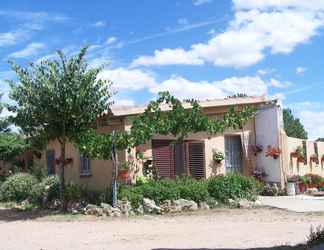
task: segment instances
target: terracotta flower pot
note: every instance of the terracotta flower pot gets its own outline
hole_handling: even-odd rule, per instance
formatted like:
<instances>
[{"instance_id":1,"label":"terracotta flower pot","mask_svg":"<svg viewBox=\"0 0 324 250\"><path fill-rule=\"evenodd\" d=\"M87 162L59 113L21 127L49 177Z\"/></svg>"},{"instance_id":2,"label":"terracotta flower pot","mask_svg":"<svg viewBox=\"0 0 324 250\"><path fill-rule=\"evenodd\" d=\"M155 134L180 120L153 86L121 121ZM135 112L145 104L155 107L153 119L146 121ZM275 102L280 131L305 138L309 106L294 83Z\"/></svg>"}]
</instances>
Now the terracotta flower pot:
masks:
<instances>
[{"instance_id":1,"label":"terracotta flower pot","mask_svg":"<svg viewBox=\"0 0 324 250\"><path fill-rule=\"evenodd\" d=\"M305 183L299 183L299 190L302 194L303 193L306 191L306 187Z\"/></svg>"},{"instance_id":2,"label":"terracotta flower pot","mask_svg":"<svg viewBox=\"0 0 324 250\"><path fill-rule=\"evenodd\" d=\"M119 170L118 173L118 178L124 180L128 179L129 175L129 171L127 170Z\"/></svg>"}]
</instances>

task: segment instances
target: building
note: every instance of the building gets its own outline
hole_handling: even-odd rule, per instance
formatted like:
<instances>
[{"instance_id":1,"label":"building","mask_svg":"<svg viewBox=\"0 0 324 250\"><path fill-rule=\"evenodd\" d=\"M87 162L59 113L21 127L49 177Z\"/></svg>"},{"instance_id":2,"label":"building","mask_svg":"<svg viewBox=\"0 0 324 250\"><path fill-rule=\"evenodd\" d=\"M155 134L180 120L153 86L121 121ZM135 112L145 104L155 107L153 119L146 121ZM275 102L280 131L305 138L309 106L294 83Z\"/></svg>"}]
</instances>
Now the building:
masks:
<instances>
[{"instance_id":1,"label":"building","mask_svg":"<svg viewBox=\"0 0 324 250\"><path fill-rule=\"evenodd\" d=\"M214 118L221 117L232 105L239 109L247 105L254 106L257 110L256 116L248 121L241 130L234 130L228 129L224 133L212 135L205 133L192 134L186 138L182 144L174 143L174 138L167 136L156 135L144 145L140 145L129 152L118 152L118 159L120 164L130 163L131 181L134 182L136 177L141 175L152 166L159 176L169 178L188 174L196 178L208 178L216 175L236 172L246 175L250 175L256 170L262 170L265 174L265 180L270 183L277 183L282 186L286 183L287 176L294 174L303 174L311 172L324 175L323 163L321 159L324 154L324 143L316 143L287 137L283 129L282 109L276 100L269 100L265 97L241 97L218 100L201 101L200 104L205 115ZM65 168L65 181L83 185L90 189L102 190L111 186L112 178L112 162L108 160L87 159L80 154L74 145L70 144L67 147L66 157L71 159ZM97 133L110 133L114 130L119 131L126 131L130 129L133 119L144 111L146 107L116 107L111 110L111 114L97 121ZM60 155L59 142L51 141L37 163L46 166L49 174L59 173L59 167L56 163ZM299 145L305 148L308 157L316 153L320 163L316 165L307 158L302 164L291 157L291 153ZM222 152L225 158L222 162L216 162L213 156L218 152ZM276 149L280 151L277 156L266 155L270 149ZM137 155L140 151L143 155L143 159L137 159Z\"/></svg>"}]
</instances>

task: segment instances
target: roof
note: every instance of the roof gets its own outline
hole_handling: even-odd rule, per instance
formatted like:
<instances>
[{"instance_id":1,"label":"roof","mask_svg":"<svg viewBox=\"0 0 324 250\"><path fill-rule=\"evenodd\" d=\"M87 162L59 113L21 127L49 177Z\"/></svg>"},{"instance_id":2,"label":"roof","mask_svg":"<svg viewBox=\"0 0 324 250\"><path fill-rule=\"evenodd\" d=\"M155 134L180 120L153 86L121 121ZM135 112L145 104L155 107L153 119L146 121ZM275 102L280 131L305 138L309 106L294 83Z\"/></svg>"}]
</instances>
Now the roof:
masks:
<instances>
[{"instance_id":1,"label":"roof","mask_svg":"<svg viewBox=\"0 0 324 250\"><path fill-rule=\"evenodd\" d=\"M272 103L276 101L277 100L270 100L265 96L260 96L256 97L242 97L234 98L216 99L210 100L198 101L201 107L204 108L219 107L240 105L263 104ZM144 112L146 108L146 106L112 106L111 111L114 116L127 116L140 114ZM168 105L164 105L161 107L162 111L166 111L170 109L169 108ZM190 104L186 102L183 102L183 106L187 108L190 108Z\"/></svg>"}]
</instances>

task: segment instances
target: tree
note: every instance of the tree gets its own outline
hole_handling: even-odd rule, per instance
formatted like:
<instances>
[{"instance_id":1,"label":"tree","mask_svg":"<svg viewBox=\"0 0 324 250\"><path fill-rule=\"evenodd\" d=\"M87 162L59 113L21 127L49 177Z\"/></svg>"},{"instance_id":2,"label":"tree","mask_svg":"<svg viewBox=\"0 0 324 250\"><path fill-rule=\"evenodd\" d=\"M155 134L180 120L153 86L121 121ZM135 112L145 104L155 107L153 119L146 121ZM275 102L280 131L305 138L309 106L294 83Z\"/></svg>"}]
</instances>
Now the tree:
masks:
<instances>
[{"instance_id":1,"label":"tree","mask_svg":"<svg viewBox=\"0 0 324 250\"><path fill-rule=\"evenodd\" d=\"M64 201L64 192L65 182L64 173L66 146L68 142L72 142L79 134L85 131L96 122L97 117L107 110L110 104L109 100L112 94L109 90L111 83L97 78L98 74L102 68L88 68L85 57L87 50L86 46L75 56L68 58L64 55L62 51L57 51L58 59L49 60L45 60L38 64L32 64L28 67L24 68L12 62L11 61L12 68L16 73L20 83L10 82L11 91L10 96L15 102L9 109L17 115L12 118L15 124L20 127L27 136L33 138L42 138L46 140L57 140L60 145L61 156L59 160L60 164L60 180L61 184L60 191L62 200Z\"/></svg>"},{"instance_id":2,"label":"tree","mask_svg":"<svg viewBox=\"0 0 324 250\"><path fill-rule=\"evenodd\" d=\"M307 139L308 137L307 133L304 127L300 121L299 119L294 117L291 110L289 109L284 109L283 112L284 128L286 132L286 133L289 137L293 137L301 139Z\"/></svg>"},{"instance_id":3,"label":"tree","mask_svg":"<svg viewBox=\"0 0 324 250\"><path fill-rule=\"evenodd\" d=\"M0 133L0 160L9 161L13 160L15 157L20 155L25 152L25 151L29 146L25 139L20 135L15 133L3 132L5 133Z\"/></svg>"},{"instance_id":4,"label":"tree","mask_svg":"<svg viewBox=\"0 0 324 250\"><path fill-rule=\"evenodd\" d=\"M8 127L9 125L9 123L7 119L2 117L0 117L0 134L1 132L5 132L9 131ZM4 108L4 105L1 101L2 95L0 92L0 114L2 113Z\"/></svg>"},{"instance_id":5,"label":"tree","mask_svg":"<svg viewBox=\"0 0 324 250\"><path fill-rule=\"evenodd\" d=\"M324 142L324 138L319 138L315 141L320 142Z\"/></svg>"}]
</instances>

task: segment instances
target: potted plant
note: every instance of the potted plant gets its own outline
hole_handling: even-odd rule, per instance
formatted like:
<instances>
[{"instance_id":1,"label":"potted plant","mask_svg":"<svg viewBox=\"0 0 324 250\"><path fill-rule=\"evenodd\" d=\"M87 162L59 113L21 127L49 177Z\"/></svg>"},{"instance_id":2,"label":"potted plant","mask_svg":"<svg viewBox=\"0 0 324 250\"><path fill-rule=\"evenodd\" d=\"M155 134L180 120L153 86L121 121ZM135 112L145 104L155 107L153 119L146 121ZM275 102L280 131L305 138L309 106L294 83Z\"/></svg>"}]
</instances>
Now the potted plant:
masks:
<instances>
[{"instance_id":1,"label":"potted plant","mask_svg":"<svg viewBox=\"0 0 324 250\"><path fill-rule=\"evenodd\" d=\"M296 185L299 180L299 176L298 175L294 175L287 178L287 194L290 196L292 196L296 194Z\"/></svg>"},{"instance_id":2,"label":"potted plant","mask_svg":"<svg viewBox=\"0 0 324 250\"><path fill-rule=\"evenodd\" d=\"M126 162L122 162L119 166L118 173L118 178L124 180L128 179L129 175L129 171L131 164L131 162L129 161L124 161Z\"/></svg>"},{"instance_id":3,"label":"potted plant","mask_svg":"<svg viewBox=\"0 0 324 250\"><path fill-rule=\"evenodd\" d=\"M306 190L309 184L311 184L311 179L307 176L301 176L300 178L299 185L299 189L301 193L304 193Z\"/></svg>"},{"instance_id":4,"label":"potted plant","mask_svg":"<svg viewBox=\"0 0 324 250\"><path fill-rule=\"evenodd\" d=\"M300 146L298 146L295 151L295 153L297 156L297 161L302 163L305 162L306 153L304 148Z\"/></svg>"},{"instance_id":5,"label":"potted plant","mask_svg":"<svg viewBox=\"0 0 324 250\"><path fill-rule=\"evenodd\" d=\"M215 163L220 164L224 159L225 158L223 153L218 151L214 151L213 154L213 159Z\"/></svg>"},{"instance_id":6,"label":"potted plant","mask_svg":"<svg viewBox=\"0 0 324 250\"><path fill-rule=\"evenodd\" d=\"M263 146L259 144L255 144L257 145L251 145L251 149L255 156L256 155L258 154L256 153L259 153L263 151Z\"/></svg>"},{"instance_id":7,"label":"potted plant","mask_svg":"<svg viewBox=\"0 0 324 250\"><path fill-rule=\"evenodd\" d=\"M281 154L281 150L277 147L273 147L269 145L267 149L266 156L267 157L273 157L273 159L277 159L280 155Z\"/></svg>"},{"instance_id":8,"label":"potted plant","mask_svg":"<svg viewBox=\"0 0 324 250\"><path fill-rule=\"evenodd\" d=\"M318 155L314 154L313 153L310 157L310 161L315 163L318 164L319 164Z\"/></svg>"}]
</instances>

